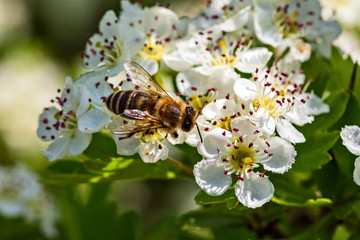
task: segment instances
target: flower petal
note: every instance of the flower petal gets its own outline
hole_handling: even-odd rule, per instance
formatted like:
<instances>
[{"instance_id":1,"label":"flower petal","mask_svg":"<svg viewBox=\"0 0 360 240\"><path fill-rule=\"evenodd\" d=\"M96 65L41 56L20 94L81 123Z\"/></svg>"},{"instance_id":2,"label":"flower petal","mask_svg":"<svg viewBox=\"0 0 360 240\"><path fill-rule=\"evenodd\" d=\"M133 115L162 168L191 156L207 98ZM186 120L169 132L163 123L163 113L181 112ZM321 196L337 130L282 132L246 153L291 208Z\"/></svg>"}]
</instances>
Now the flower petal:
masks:
<instances>
[{"instance_id":1,"label":"flower petal","mask_svg":"<svg viewBox=\"0 0 360 240\"><path fill-rule=\"evenodd\" d=\"M157 73L159 69L159 66L156 60L143 58L138 56L135 56L132 60L136 62L141 66L151 75L153 75Z\"/></svg>"},{"instance_id":2,"label":"flower petal","mask_svg":"<svg viewBox=\"0 0 360 240\"><path fill-rule=\"evenodd\" d=\"M233 119L231 122L231 126L233 130L235 128L239 131L234 132L234 135L238 137L242 136L246 136L249 138L253 138L255 130L259 129L258 128L250 119L251 118L243 116Z\"/></svg>"},{"instance_id":3,"label":"flower petal","mask_svg":"<svg viewBox=\"0 0 360 240\"><path fill-rule=\"evenodd\" d=\"M353 174L353 179L356 184L360 186L360 157L357 157L354 164L355 166L355 168Z\"/></svg>"},{"instance_id":4,"label":"flower petal","mask_svg":"<svg viewBox=\"0 0 360 240\"><path fill-rule=\"evenodd\" d=\"M270 147L266 149L269 153L273 154L273 156L272 157L267 159L268 160L263 160L257 161L263 165L264 169L277 173L281 173L281 174L289 170L292 166L292 165L295 161L296 152L294 146L290 143L282 138L275 136L277 137L272 137L266 140Z\"/></svg>"},{"instance_id":5,"label":"flower petal","mask_svg":"<svg viewBox=\"0 0 360 240\"><path fill-rule=\"evenodd\" d=\"M94 133L99 131L103 129L105 125L109 122L110 118L110 116L105 112L100 109L96 109L92 108L94 109L89 110L78 119L78 127L81 132L88 133Z\"/></svg>"},{"instance_id":6,"label":"flower petal","mask_svg":"<svg viewBox=\"0 0 360 240\"><path fill-rule=\"evenodd\" d=\"M58 130L54 127L54 124L58 121L54 117L55 114L59 112L59 110L54 107L49 107L51 108L46 108L42 113L39 118L39 126L37 130L37 135L41 140L45 141L52 140L56 138L58 134Z\"/></svg>"},{"instance_id":7,"label":"flower petal","mask_svg":"<svg viewBox=\"0 0 360 240\"><path fill-rule=\"evenodd\" d=\"M343 128L342 129L340 134L343 141L343 145L346 146L349 151L355 155L359 156L360 154L360 127L358 126L346 126Z\"/></svg>"},{"instance_id":8,"label":"flower petal","mask_svg":"<svg viewBox=\"0 0 360 240\"><path fill-rule=\"evenodd\" d=\"M214 196L222 195L232 184L232 180L231 175L224 174L224 165L220 164L218 160L214 159L207 160L203 160L199 162L195 165L193 170L196 182L200 187L203 190L209 195Z\"/></svg>"},{"instance_id":9,"label":"flower petal","mask_svg":"<svg viewBox=\"0 0 360 240\"><path fill-rule=\"evenodd\" d=\"M241 61L235 66L233 66L239 70L239 71L247 73L253 73L258 68L260 69L264 67L267 63L270 58L271 58L272 54L267 48L255 48L244 52L241 56Z\"/></svg>"},{"instance_id":10,"label":"flower petal","mask_svg":"<svg viewBox=\"0 0 360 240\"><path fill-rule=\"evenodd\" d=\"M76 117L78 117L85 113L89 108L90 106L90 100L89 102L90 97L90 93L87 91L84 90L81 95L80 100L80 102L77 108L76 113Z\"/></svg>"},{"instance_id":11,"label":"flower petal","mask_svg":"<svg viewBox=\"0 0 360 240\"><path fill-rule=\"evenodd\" d=\"M259 108L258 111L255 111L251 118L251 120L256 126L260 127L262 132L267 135L271 135L275 132L275 128L276 124L275 123L275 119L271 116L269 115L268 111L264 108Z\"/></svg>"},{"instance_id":12,"label":"flower petal","mask_svg":"<svg viewBox=\"0 0 360 240\"><path fill-rule=\"evenodd\" d=\"M232 137L233 139L232 133L228 131L221 128L215 128L203 136L203 143L199 144L198 147L198 152L203 156L210 159L211 158L213 159L218 157L220 151L226 150L225 147L228 143L232 143Z\"/></svg>"},{"instance_id":13,"label":"flower petal","mask_svg":"<svg viewBox=\"0 0 360 240\"><path fill-rule=\"evenodd\" d=\"M43 155L51 161L62 158L66 155L67 149L70 143L70 135L68 134L60 136L56 139L50 144L46 150L42 151Z\"/></svg>"},{"instance_id":14,"label":"flower petal","mask_svg":"<svg viewBox=\"0 0 360 240\"><path fill-rule=\"evenodd\" d=\"M322 99L317 96L314 94L304 94L306 95L302 98L306 99L307 97L311 98L305 102L307 103L305 104L308 110L308 114L314 115L318 115L324 113L326 113L330 111L329 105L325 104Z\"/></svg>"},{"instance_id":15,"label":"flower petal","mask_svg":"<svg viewBox=\"0 0 360 240\"><path fill-rule=\"evenodd\" d=\"M245 101L250 101L254 100L257 96L257 89L255 84L251 81L247 79L244 78L240 78L236 80L233 87L236 95L240 100Z\"/></svg>"},{"instance_id":16,"label":"flower petal","mask_svg":"<svg viewBox=\"0 0 360 240\"><path fill-rule=\"evenodd\" d=\"M204 71L204 67L196 67L179 73L176 77L176 83L179 90L182 94L188 96L192 96L196 94L199 95L205 95L208 89L214 87L212 86L211 86L208 80L209 79L209 75Z\"/></svg>"},{"instance_id":17,"label":"flower petal","mask_svg":"<svg viewBox=\"0 0 360 240\"><path fill-rule=\"evenodd\" d=\"M211 102L205 106L203 110L202 111L202 115L206 117L205 118L209 120L213 120L217 118L226 117L231 115L234 114L235 105L236 105L235 101L232 99L229 100L225 99L219 99L219 100Z\"/></svg>"},{"instance_id":18,"label":"flower petal","mask_svg":"<svg viewBox=\"0 0 360 240\"><path fill-rule=\"evenodd\" d=\"M140 142L138 149L139 154L144 162L147 163L154 163L158 161L159 160L164 160L168 157L169 149L166 145L161 142L156 141L155 143L150 143Z\"/></svg>"},{"instance_id":19,"label":"flower petal","mask_svg":"<svg viewBox=\"0 0 360 240\"><path fill-rule=\"evenodd\" d=\"M106 69L102 69L102 70L90 72L84 74L74 83L78 86L85 86L85 87L89 94L89 96L88 96L91 100L91 105L97 106L100 107L105 107L105 104L103 100L103 97L108 97L112 92L113 94L113 89L111 88L109 83L105 81L106 71Z\"/></svg>"},{"instance_id":20,"label":"flower petal","mask_svg":"<svg viewBox=\"0 0 360 240\"><path fill-rule=\"evenodd\" d=\"M111 134L116 143L117 148L117 152L119 155L123 155L128 156L135 154L140 143L140 141L138 138L132 137L125 139L123 139L119 140L119 136L117 135Z\"/></svg>"},{"instance_id":21,"label":"flower petal","mask_svg":"<svg viewBox=\"0 0 360 240\"><path fill-rule=\"evenodd\" d=\"M74 137L71 139L70 140L69 145L68 152L70 156L76 156L80 154L88 147L90 143L92 138L92 134L80 132L79 130L76 130Z\"/></svg>"},{"instance_id":22,"label":"flower petal","mask_svg":"<svg viewBox=\"0 0 360 240\"><path fill-rule=\"evenodd\" d=\"M267 44L269 44L275 47L281 45L283 38L282 34L278 32L272 20L273 12L274 8L271 6L270 2L261 1L257 2L255 0L254 22L254 27L257 38L261 40L263 42Z\"/></svg>"},{"instance_id":23,"label":"flower petal","mask_svg":"<svg viewBox=\"0 0 360 240\"><path fill-rule=\"evenodd\" d=\"M260 177L258 173L250 172L247 179L246 177L244 181L239 180L236 185L235 190L235 194L243 205L251 208L255 208L260 207L264 204L269 201L273 195L274 191L274 186L266 176Z\"/></svg>"},{"instance_id":24,"label":"flower petal","mask_svg":"<svg viewBox=\"0 0 360 240\"><path fill-rule=\"evenodd\" d=\"M277 118L276 121L276 129L278 133L280 136L281 137L291 142L292 143L300 143L305 142L305 138L302 133L297 130L288 120L284 119Z\"/></svg>"}]
</instances>

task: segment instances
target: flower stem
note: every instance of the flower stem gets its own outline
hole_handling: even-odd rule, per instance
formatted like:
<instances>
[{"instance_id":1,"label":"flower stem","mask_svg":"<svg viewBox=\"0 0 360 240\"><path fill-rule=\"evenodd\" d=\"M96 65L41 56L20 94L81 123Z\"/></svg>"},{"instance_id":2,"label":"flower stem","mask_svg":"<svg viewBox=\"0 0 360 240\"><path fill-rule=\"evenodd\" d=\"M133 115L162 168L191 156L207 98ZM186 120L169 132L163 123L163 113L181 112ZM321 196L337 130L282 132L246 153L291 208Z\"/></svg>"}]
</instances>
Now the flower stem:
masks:
<instances>
[{"instance_id":1,"label":"flower stem","mask_svg":"<svg viewBox=\"0 0 360 240\"><path fill-rule=\"evenodd\" d=\"M356 61L354 64L354 66L353 71L351 77L349 85L349 90L352 91L353 91L356 77L357 67L358 65Z\"/></svg>"},{"instance_id":2,"label":"flower stem","mask_svg":"<svg viewBox=\"0 0 360 240\"><path fill-rule=\"evenodd\" d=\"M190 167L170 157L169 157L165 160L169 163L179 168L183 171L192 176L193 176L193 169Z\"/></svg>"}]
</instances>

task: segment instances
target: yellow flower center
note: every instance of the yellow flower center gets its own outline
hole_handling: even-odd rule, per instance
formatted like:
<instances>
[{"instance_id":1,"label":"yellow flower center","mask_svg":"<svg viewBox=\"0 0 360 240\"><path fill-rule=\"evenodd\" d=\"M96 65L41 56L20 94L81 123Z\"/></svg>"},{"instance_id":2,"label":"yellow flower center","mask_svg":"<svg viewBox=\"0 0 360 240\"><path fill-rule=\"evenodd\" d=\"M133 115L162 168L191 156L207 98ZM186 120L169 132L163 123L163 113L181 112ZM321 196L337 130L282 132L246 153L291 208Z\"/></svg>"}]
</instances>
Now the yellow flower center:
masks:
<instances>
[{"instance_id":1,"label":"yellow flower center","mask_svg":"<svg viewBox=\"0 0 360 240\"><path fill-rule=\"evenodd\" d=\"M255 163L255 153L252 149L252 145L248 146L242 143L238 144L233 145L235 146L229 146L227 147L233 148L228 157L223 159L223 161L225 165L225 169L226 169L238 175L243 171L247 171L252 170Z\"/></svg>"},{"instance_id":2,"label":"yellow flower center","mask_svg":"<svg viewBox=\"0 0 360 240\"><path fill-rule=\"evenodd\" d=\"M202 108L203 108L205 104L211 102L211 99L207 96L199 96L195 94L189 100L189 105L193 107L196 111L198 111Z\"/></svg>"},{"instance_id":3,"label":"yellow flower center","mask_svg":"<svg viewBox=\"0 0 360 240\"><path fill-rule=\"evenodd\" d=\"M274 96L272 97L260 95L257 99L254 100L253 105L256 111L261 107L265 109L269 114L271 116L275 118L280 112L279 108L281 105L281 98L282 100L285 96L285 91L283 90L278 91L279 94L274 94ZM280 104L279 102L280 100Z\"/></svg>"},{"instance_id":4,"label":"yellow flower center","mask_svg":"<svg viewBox=\"0 0 360 240\"><path fill-rule=\"evenodd\" d=\"M237 58L233 55L228 53L226 43L226 41L222 40L220 40L219 43L218 43L221 48L221 55L218 56L214 58L215 59L211 62L213 66L233 66L236 59Z\"/></svg>"},{"instance_id":5,"label":"yellow flower center","mask_svg":"<svg viewBox=\"0 0 360 240\"><path fill-rule=\"evenodd\" d=\"M275 14L274 21L273 21L278 31L282 33L284 37L288 37L297 33L298 33L299 29L299 25L297 21L297 20L299 17L300 16L298 12L295 12L290 15L282 11Z\"/></svg>"},{"instance_id":6,"label":"yellow flower center","mask_svg":"<svg viewBox=\"0 0 360 240\"><path fill-rule=\"evenodd\" d=\"M140 139L141 141L146 142L156 142L156 141L160 142L165 138L155 129L150 130L148 133L143 134L143 135Z\"/></svg>"},{"instance_id":7,"label":"yellow flower center","mask_svg":"<svg viewBox=\"0 0 360 240\"><path fill-rule=\"evenodd\" d=\"M96 42L95 46L100 49L101 49L100 54L102 56L100 60L103 62L104 62L110 66L115 66L120 58L122 57L123 49L123 45L121 42L114 40L113 42L109 42L109 44L108 45L104 45L100 42Z\"/></svg>"},{"instance_id":8,"label":"yellow flower center","mask_svg":"<svg viewBox=\"0 0 360 240\"><path fill-rule=\"evenodd\" d=\"M163 45L159 42L153 42L153 40L151 38L151 34L147 34L147 41L142 49L139 53L139 56L143 58L160 61L162 57L164 50L164 49Z\"/></svg>"},{"instance_id":9,"label":"yellow flower center","mask_svg":"<svg viewBox=\"0 0 360 240\"><path fill-rule=\"evenodd\" d=\"M232 119L228 117L226 117L221 119L219 120L221 121L218 121L216 126L220 128L226 129L227 130L231 130L231 126L230 124Z\"/></svg>"}]
</instances>

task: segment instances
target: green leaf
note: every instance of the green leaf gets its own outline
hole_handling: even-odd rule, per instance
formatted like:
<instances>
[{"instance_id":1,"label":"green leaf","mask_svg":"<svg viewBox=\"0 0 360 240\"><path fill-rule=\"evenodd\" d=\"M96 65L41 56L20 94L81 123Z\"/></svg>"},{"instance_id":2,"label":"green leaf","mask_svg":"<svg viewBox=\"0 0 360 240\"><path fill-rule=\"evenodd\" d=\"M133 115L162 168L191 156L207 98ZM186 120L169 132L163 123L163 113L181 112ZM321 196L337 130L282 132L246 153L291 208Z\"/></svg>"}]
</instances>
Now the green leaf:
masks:
<instances>
[{"instance_id":1,"label":"green leaf","mask_svg":"<svg viewBox=\"0 0 360 240\"><path fill-rule=\"evenodd\" d=\"M337 219L345 219L346 217L350 215L356 205L356 204L360 203L359 199L350 199L345 202L340 202L335 206L334 207L334 214Z\"/></svg>"},{"instance_id":2,"label":"green leaf","mask_svg":"<svg viewBox=\"0 0 360 240\"><path fill-rule=\"evenodd\" d=\"M219 196L211 196L201 190L195 197L194 199L196 203L196 204L201 205L218 204L223 203L227 203L227 205L228 209L232 209L236 208L239 203L239 202L234 192L234 186L232 186L223 194Z\"/></svg>"},{"instance_id":3,"label":"green leaf","mask_svg":"<svg viewBox=\"0 0 360 240\"><path fill-rule=\"evenodd\" d=\"M167 240L171 239L178 240L191 240L198 239L196 240L203 239L212 239L211 233L209 229L196 228L196 229L186 226L180 226L178 219L174 216L167 216L156 223L149 228L144 235L142 239L151 240ZM192 237L195 235L197 237Z\"/></svg>"},{"instance_id":4,"label":"green leaf","mask_svg":"<svg viewBox=\"0 0 360 240\"><path fill-rule=\"evenodd\" d=\"M305 135L307 142L296 145L297 155L295 159L295 163L293 166L293 170L298 171L310 171L316 169L320 169L322 165L323 165L330 161L331 157L329 153L327 153L330 148L334 145L339 137L339 131L335 131L329 132L324 133L318 132L313 133L310 135Z\"/></svg>"},{"instance_id":5,"label":"green leaf","mask_svg":"<svg viewBox=\"0 0 360 240\"><path fill-rule=\"evenodd\" d=\"M304 63L302 66L307 78L311 78L315 81L310 85L320 97L323 91L335 91L339 89L347 89L349 85L353 69L354 64L350 57L343 59L342 55L339 49L334 47L332 50L332 55L330 60L325 59L320 57L313 54L310 60ZM356 81L360 78L358 75Z\"/></svg>"},{"instance_id":6,"label":"green leaf","mask_svg":"<svg viewBox=\"0 0 360 240\"><path fill-rule=\"evenodd\" d=\"M247 216L247 214L252 213L260 210L258 209L250 209L241 205L236 208L230 211L225 204L214 204L212 205L207 205L202 208L189 212L183 215L179 221L184 225L190 225L200 227L220 228L228 226L239 227L244 226L244 224L248 224L247 219L243 216Z\"/></svg>"},{"instance_id":7,"label":"green leaf","mask_svg":"<svg viewBox=\"0 0 360 240\"><path fill-rule=\"evenodd\" d=\"M329 239L329 236L324 237L324 233L326 235L333 233L329 231L327 227L334 222L334 220L331 216L330 214L327 215L314 222L307 230L296 236L288 239L295 240L300 240L325 239Z\"/></svg>"},{"instance_id":8,"label":"green leaf","mask_svg":"<svg viewBox=\"0 0 360 240\"><path fill-rule=\"evenodd\" d=\"M102 181L111 181L123 179L165 179L184 178L188 176L177 167L168 163L167 161L159 161L156 163L144 163L138 155L134 155L133 157L127 158L123 157L111 158L109 162L105 163L102 161L89 159L80 161L72 159L62 159L54 162L43 172L43 181L49 184L69 184L90 182L94 183Z\"/></svg>"},{"instance_id":9,"label":"green leaf","mask_svg":"<svg viewBox=\"0 0 360 240\"><path fill-rule=\"evenodd\" d=\"M214 229L213 231L215 238L215 239L219 240L238 239L258 239L257 235L256 234L245 227L240 227L242 228L222 228Z\"/></svg>"},{"instance_id":10,"label":"green leaf","mask_svg":"<svg viewBox=\"0 0 360 240\"><path fill-rule=\"evenodd\" d=\"M339 130L345 126L346 125L359 125L360 127L360 118L358 114L356 114L360 112L360 99L358 99L353 93L349 95L349 100L347 103L346 109L340 120L339 120L335 126L333 126L334 128Z\"/></svg>"},{"instance_id":11,"label":"green leaf","mask_svg":"<svg viewBox=\"0 0 360 240\"><path fill-rule=\"evenodd\" d=\"M344 225L338 225L335 230L331 240L345 240L349 239L350 235L349 231L348 231Z\"/></svg>"},{"instance_id":12,"label":"green leaf","mask_svg":"<svg viewBox=\"0 0 360 240\"><path fill-rule=\"evenodd\" d=\"M237 197L233 197L235 198L229 198L227 202L227 207L229 210L233 209L237 207L239 203L239 199L238 201Z\"/></svg>"},{"instance_id":13,"label":"green leaf","mask_svg":"<svg viewBox=\"0 0 360 240\"><path fill-rule=\"evenodd\" d=\"M83 161L76 160L72 159L61 159L63 160L58 160L52 163L42 174L42 179L41 179L44 183L51 184L61 185L81 183L87 182L93 177L98 174L91 173L86 167ZM102 163L102 166L107 166Z\"/></svg>"},{"instance_id":14,"label":"green leaf","mask_svg":"<svg viewBox=\"0 0 360 240\"><path fill-rule=\"evenodd\" d=\"M344 182L342 176L341 178L341 173L338 169L335 162L331 161L330 163L325 165L321 170L317 170L313 172L313 178L318 189L323 197L331 198L334 202L335 201L342 195L343 189L342 183ZM335 184L331 184L335 181L333 180L336 179Z\"/></svg>"},{"instance_id":15,"label":"green leaf","mask_svg":"<svg viewBox=\"0 0 360 240\"><path fill-rule=\"evenodd\" d=\"M89 158L94 159L99 159L105 161L110 161L111 157L115 157L118 156L115 142L111 136L107 131L103 130L102 132L96 133L93 134L91 142L87 149L85 150L83 154Z\"/></svg>"},{"instance_id":16,"label":"green leaf","mask_svg":"<svg viewBox=\"0 0 360 240\"><path fill-rule=\"evenodd\" d=\"M336 143L332 149L332 152L337 163L338 167L342 174L344 178L350 181L352 181L353 178L354 164L356 156L351 153L342 143L342 139L340 137L339 139Z\"/></svg>"},{"instance_id":17,"label":"green leaf","mask_svg":"<svg viewBox=\"0 0 360 240\"><path fill-rule=\"evenodd\" d=\"M275 188L275 193L271 200L276 203L280 205L288 206L301 207L320 207L326 205L331 205L332 201L327 198L317 198L315 193L307 189L300 186L294 182L288 179L280 178L271 178L273 184Z\"/></svg>"},{"instance_id":18,"label":"green leaf","mask_svg":"<svg viewBox=\"0 0 360 240\"><path fill-rule=\"evenodd\" d=\"M271 200L272 201L280 205L286 206L301 207L320 207L333 204L332 203L331 199L325 198L309 199L304 202L305 203L300 203L288 201L283 200L273 196Z\"/></svg>"}]
</instances>

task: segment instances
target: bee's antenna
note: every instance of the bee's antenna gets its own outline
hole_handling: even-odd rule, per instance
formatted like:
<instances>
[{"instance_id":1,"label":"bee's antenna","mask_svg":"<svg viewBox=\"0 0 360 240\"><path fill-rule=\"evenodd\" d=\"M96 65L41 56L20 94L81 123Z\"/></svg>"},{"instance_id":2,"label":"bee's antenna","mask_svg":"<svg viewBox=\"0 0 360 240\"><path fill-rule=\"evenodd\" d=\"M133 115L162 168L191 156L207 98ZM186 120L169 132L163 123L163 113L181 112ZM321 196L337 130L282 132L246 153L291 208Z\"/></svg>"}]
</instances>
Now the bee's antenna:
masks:
<instances>
[{"instance_id":1,"label":"bee's antenna","mask_svg":"<svg viewBox=\"0 0 360 240\"><path fill-rule=\"evenodd\" d=\"M201 143L203 143L203 141L199 127L197 123L195 123L198 131Z\"/></svg>"},{"instance_id":2,"label":"bee's antenna","mask_svg":"<svg viewBox=\"0 0 360 240\"><path fill-rule=\"evenodd\" d=\"M196 118L198 118L201 112L205 106L208 102L206 100L203 104L203 106L199 109L198 114Z\"/></svg>"},{"instance_id":3,"label":"bee's antenna","mask_svg":"<svg viewBox=\"0 0 360 240\"><path fill-rule=\"evenodd\" d=\"M207 104L206 100L203 104L203 106L199 109L198 114L196 118L197 119L199 117L202 110L205 106ZM202 144L203 142L203 141L199 127L197 123L195 123L198 131L201 142Z\"/></svg>"}]
</instances>

